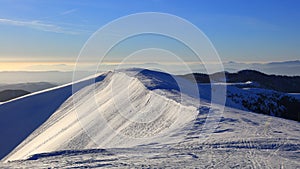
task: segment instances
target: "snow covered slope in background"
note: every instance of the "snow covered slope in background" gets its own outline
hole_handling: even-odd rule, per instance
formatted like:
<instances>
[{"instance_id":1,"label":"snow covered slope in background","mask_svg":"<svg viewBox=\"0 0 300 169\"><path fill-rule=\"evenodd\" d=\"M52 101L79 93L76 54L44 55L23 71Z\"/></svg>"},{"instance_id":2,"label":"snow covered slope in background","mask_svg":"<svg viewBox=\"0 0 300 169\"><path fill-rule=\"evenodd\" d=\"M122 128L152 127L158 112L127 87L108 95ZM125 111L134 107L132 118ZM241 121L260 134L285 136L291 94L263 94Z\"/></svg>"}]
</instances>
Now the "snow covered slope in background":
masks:
<instances>
[{"instance_id":1,"label":"snow covered slope in background","mask_svg":"<svg viewBox=\"0 0 300 169\"><path fill-rule=\"evenodd\" d=\"M228 86L227 99L227 106L228 106L248 111L257 112L255 113L265 114L269 115L297 121L300 121L300 103L295 95L291 95L287 93L278 92L273 90L264 89L258 88L240 88L233 86Z\"/></svg>"},{"instance_id":2,"label":"snow covered slope in background","mask_svg":"<svg viewBox=\"0 0 300 169\"><path fill-rule=\"evenodd\" d=\"M6 163L0 163L0 167L26 167L30 168L49 167L67 168L80 167L165 167L242 168L296 168L300 166L300 126L298 122L243 111L227 107L223 113L221 105L210 103L210 87L206 86L199 87L201 99L200 101L194 84L186 80L156 71L132 69L112 72L88 80L82 81L75 94L70 93L70 85L68 85L29 96L4 104L0 106L1 124L1 136L8 136L0 145L8 144L8 139L16 139L20 144L3 159ZM15 133L4 132L2 128L7 129L7 125L11 127L17 126L9 132L15 132L24 126L23 132L31 135L21 138ZM32 108L25 107L17 110L15 106L25 106L24 103ZM5 115L14 124L5 123ZM26 131L25 126L30 126L31 131ZM9 116L9 111L13 112L14 116ZM51 107L44 107L54 102ZM26 123L21 124L22 117ZM1 152L7 149L1 147ZM13 162L7 161L18 160Z\"/></svg>"}]
</instances>

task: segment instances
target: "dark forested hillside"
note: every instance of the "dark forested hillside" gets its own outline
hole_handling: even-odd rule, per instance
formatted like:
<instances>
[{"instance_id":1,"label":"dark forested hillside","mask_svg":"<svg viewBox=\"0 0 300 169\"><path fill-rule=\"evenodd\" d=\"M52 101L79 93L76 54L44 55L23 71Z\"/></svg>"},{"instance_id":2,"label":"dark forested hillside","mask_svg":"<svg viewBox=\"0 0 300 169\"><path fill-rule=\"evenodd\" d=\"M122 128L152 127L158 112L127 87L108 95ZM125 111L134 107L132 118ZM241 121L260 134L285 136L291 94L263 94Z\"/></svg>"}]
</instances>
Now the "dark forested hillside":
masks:
<instances>
[{"instance_id":1,"label":"dark forested hillside","mask_svg":"<svg viewBox=\"0 0 300 169\"><path fill-rule=\"evenodd\" d=\"M15 98L31 93L30 92L22 90L3 90L5 91L1 91L0 94L0 102L4 102Z\"/></svg>"},{"instance_id":2,"label":"dark forested hillside","mask_svg":"<svg viewBox=\"0 0 300 169\"><path fill-rule=\"evenodd\" d=\"M240 83L250 81L260 85L256 86L256 87L274 90L287 93L300 93L300 76L289 76L273 75L269 75L253 70L243 70L236 73L231 73L225 72L226 80L226 82L231 83ZM181 75L182 77L190 79L193 79L193 75L198 84L199 83L210 83L210 80L219 81L217 80L221 73L217 73L209 75L200 73L195 73L193 74Z\"/></svg>"}]
</instances>

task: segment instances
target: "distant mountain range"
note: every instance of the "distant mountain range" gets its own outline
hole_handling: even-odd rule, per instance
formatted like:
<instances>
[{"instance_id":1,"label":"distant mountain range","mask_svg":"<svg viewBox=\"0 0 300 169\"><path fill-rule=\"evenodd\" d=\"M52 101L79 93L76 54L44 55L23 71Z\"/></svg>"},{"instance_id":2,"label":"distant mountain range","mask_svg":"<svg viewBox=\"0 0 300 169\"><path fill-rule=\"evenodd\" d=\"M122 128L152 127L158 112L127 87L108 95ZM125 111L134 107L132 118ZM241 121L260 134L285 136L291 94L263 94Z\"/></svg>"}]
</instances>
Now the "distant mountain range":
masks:
<instances>
[{"instance_id":1,"label":"distant mountain range","mask_svg":"<svg viewBox=\"0 0 300 169\"><path fill-rule=\"evenodd\" d=\"M300 76L292 76L272 75L268 75L255 70L243 70L236 73L223 72L225 74L227 83L239 83L252 82L252 83L247 85L249 85L249 87L254 87L267 89L288 93L300 93ZM198 83L210 83L211 80L216 81L218 81L218 79L222 73L222 72L218 72L220 73L215 73L210 75L199 73L189 74L183 75L181 76L189 79L193 79L193 76Z\"/></svg>"},{"instance_id":2,"label":"distant mountain range","mask_svg":"<svg viewBox=\"0 0 300 169\"><path fill-rule=\"evenodd\" d=\"M284 75L300 75L300 60L297 60L293 61L286 61L280 62L260 63L249 63L251 64L242 63L231 61L227 63L224 63L224 67L226 71L232 72L236 72L240 70L249 69L256 70L265 73L269 74Z\"/></svg>"},{"instance_id":3,"label":"distant mountain range","mask_svg":"<svg viewBox=\"0 0 300 169\"><path fill-rule=\"evenodd\" d=\"M30 83L35 82L33 83L44 82L48 82L50 83L59 85L68 83L72 82L73 78L73 72L71 71L66 72L58 71L3 71L5 72L0 72L0 82L2 83L9 84L26 83ZM84 78L94 73L94 72L81 71L77 71L76 74L77 79L73 80L78 80L82 78Z\"/></svg>"},{"instance_id":4,"label":"distant mountain range","mask_svg":"<svg viewBox=\"0 0 300 169\"><path fill-rule=\"evenodd\" d=\"M8 84L0 84L0 102L4 102L12 99L26 95L30 93L31 93L54 87L57 85L54 85L54 84L46 82L35 82L31 83L26 83Z\"/></svg>"},{"instance_id":5,"label":"distant mountain range","mask_svg":"<svg viewBox=\"0 0 300 169\"><path fill-rule=\"evenodd\" d=\"M93 70L83 70L79 71L76 71L76 79L73 79L73 71L12 71L8 71L0 72L0 82L10 84L22 83L31 82L48 82L59 85L69 83L75 80L79 80L94 74L96 72ZM236 72L247 69L256 70L268 74L282 75L295 76L300 76L300 60L293 61L276 62L264 63L244 63L231 61L229 62L223 62L223 66L225 71L230 72ZM203 73L207 73L206 66L210 67L211 72L217 72L221 70L215 64L215 63L204 65L200 63L199 64L181 65L168 65L161 63L145 63L143 64L130 64L114 65L106 66L100 71L105 71L114 70L116 67L121 68L127 68L136 67L160 71L165 70L172 74L181 75L194 72ZM187 70L185 66L189 66Z\"/></svg>"},{"instance_id":6,"label":"distant mountain range","mask_svg":"<svg viewBox=\"0 0 300 169\"><path fill-rule=\"evenodd\" d=\"M29 83L24 83L8 84L0 84L0 91L7 90L24 90L30 92L34 92L42 90L49 88L55 87L57 85L47 82L33 82Z\"/></svg>"}]
</instances>

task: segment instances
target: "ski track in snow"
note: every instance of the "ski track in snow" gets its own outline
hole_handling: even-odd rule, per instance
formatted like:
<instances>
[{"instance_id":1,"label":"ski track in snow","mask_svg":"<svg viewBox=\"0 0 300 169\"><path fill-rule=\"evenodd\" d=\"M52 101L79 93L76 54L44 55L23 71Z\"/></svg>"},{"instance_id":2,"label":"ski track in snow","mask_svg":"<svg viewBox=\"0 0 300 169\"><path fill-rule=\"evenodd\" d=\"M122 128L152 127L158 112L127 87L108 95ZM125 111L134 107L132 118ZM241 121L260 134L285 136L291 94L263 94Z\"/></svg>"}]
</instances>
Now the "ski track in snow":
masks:
<instances>
[{"instance_id":1,"label":"ski track in snow","mask_svg":"<svg viewBox=\"0 0 300 169\"><path fill-rule=\"evenodd\" d=\"M179 87L170 82L172 77L162 73L149 71L134 76L136 70L129 70L125 71L109 73L97 80L95 84L88 82L78 87L78 91L66 100L49 118L1 161L0 167L6 168L80 168L87 167L91 168L106 167L130 168L134 167L143 168L169 167L174 168L192 167L205 168L296 168L300 166L300 127L298 122L248 112L226 107L216 129L212 131L204 126L214 123L214 119L208 120L209 110L217 114L221 109L220 105L210 104L204 99L199 102L193 92L192 85L182 79L175 79L183 87L192 89L184 91L180 97L177 88ZM7 106L34 99L38 94L31 95L0 106L1 118L5 112L1 106ZM55 88L62 93L64 87ZM46 96L47 91L39 93Z\"/></svg>"}]
</instances>

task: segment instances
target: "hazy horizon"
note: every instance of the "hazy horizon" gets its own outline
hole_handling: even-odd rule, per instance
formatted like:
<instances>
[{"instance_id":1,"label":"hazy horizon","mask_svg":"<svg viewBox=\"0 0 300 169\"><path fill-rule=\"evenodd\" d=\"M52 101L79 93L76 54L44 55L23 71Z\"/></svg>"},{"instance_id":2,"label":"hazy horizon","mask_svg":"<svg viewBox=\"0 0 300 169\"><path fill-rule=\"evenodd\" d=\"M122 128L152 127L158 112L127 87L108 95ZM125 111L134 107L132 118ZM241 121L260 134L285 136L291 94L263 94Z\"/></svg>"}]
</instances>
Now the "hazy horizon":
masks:
<instances>
[{"instance_id":1,"label":"hazy horizon","mask_svg":"<svg viewBox=\"0 0 300 169\"><path fill-rule=\"evenodd\" d=\"M260 63L299 60L300 53L299 46L299 40L300 16L298 10L300 5L299 1L272 1L264 2L256 0L246 3L237 0L226 2L220 0L210 1L191 1L187 2L154 0L150 1L128 1L124 2L118 1L101 2L89 1L89 3L83 3L71 1L51 1L51 3L43 1L5 1L1 1L0 12L0 52L0 71L71 71L76 64L76 60L82 48L93 33L106 24L121 17L136 13L153 11L154 12L166 13L180 17L195 25L205 34L215 47L221 60L225 63L232 61L242 63ZM144 47L140 40L146 41L151 45L163 46L167 49L174 50L181 58L192 61L190 53L176 42L164 37L150 37L133 38L111 54L109 59L104 60L102 64L110 66L123 63L122 55L131 50ZM163 58L165 65L175 61L167 54L161 51L161 55L157 58L139 52L134 59L126 62L128 63L161 63ZM89 60L80 70L88 70L90 65L99 60ZM104 65L103 71L107 70Z\"/></svg>"},{"instance_id":2,"label":"hazy horizon","mask_svg":"<svg viewBox=\"0 0 300 169\"><path fill-rule=\"evenodd\" d=\"M73 77L73 66L69 69L55 69L51 70L35 69L32 70L28 69L24 70L4 71L0 71L0 84L13 84L18 83L41 82L48 82L60 85L71 82L75 80L79 80L93 74L98 73L104 72L111 71L115 69L138 68L142 68L161 71L176 75L182 75L192 73L203 73L208 74L203 64L193 64L188 67L192 70L190 71L179 69L177 65L169 66L159 64L155 63L147 63L143 64L139 64L111 65L110 66L106 65L104 69L100 69L96 72L95 70L83 69L76 70L77 76L74 80ZM232 73L235 73L242 70L255 70L266 74L273 75L296 76L300 76L300 60L294 61L279 62L257 63L251 63L229 62L223 63L224 71ZM213 64L209 66L213 69ZM212 73L216 73L220 71L216 71ZM61 67L62 65L57 66ZM40 65L36 67L40 67Z\"/></svg>"}]
</instances>

